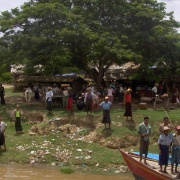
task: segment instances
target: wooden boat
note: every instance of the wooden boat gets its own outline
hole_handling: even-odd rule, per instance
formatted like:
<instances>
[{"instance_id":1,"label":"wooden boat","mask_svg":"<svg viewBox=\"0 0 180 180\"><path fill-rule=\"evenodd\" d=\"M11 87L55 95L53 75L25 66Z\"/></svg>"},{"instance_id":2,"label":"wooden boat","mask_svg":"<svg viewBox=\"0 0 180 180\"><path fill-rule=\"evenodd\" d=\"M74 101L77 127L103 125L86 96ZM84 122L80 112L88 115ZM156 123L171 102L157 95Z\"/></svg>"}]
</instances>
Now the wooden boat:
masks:
<instances>
[{"instance_id":1,"label":"wooden boat","mask_svg":"<svg viewBox=\"0 0 180 180\"><path fill-rule=\"evenodd\" d=\"M147 164L146 164L139 162L139 155L129 152L125 152L124 150L120 149L119 149L122 156L128 167L133 174L135 179L136 180L176 180L180 179L180 173L171 173L171 168L169 165L167 168L167 172L169 173L163 173L159 172L159 168L158 161L150 158L147 158Z\"/></svg>"}]
</instances>

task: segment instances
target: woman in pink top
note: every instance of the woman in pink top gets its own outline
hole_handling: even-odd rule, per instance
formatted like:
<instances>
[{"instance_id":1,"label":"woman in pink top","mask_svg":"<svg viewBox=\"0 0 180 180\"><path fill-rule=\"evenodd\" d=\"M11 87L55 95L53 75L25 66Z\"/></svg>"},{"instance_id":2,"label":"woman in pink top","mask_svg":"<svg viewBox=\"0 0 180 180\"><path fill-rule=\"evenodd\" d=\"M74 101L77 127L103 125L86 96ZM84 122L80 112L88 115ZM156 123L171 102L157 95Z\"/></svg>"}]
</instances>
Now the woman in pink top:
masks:
<instances>
[{"instance_id":1,"label":"woman in pink top","mask_svg":"<svg viewBox=\"0 0 180 180\"><path fill-rule=\"evenodd\" d=\"M131 117L130 121L131 119L132 121L132 112L131 97L131 93L132 91L129 87L125 94L125 111L124 115L126 118L127 121L129 116L130 117Z\"/></svg>"}]
</instances>

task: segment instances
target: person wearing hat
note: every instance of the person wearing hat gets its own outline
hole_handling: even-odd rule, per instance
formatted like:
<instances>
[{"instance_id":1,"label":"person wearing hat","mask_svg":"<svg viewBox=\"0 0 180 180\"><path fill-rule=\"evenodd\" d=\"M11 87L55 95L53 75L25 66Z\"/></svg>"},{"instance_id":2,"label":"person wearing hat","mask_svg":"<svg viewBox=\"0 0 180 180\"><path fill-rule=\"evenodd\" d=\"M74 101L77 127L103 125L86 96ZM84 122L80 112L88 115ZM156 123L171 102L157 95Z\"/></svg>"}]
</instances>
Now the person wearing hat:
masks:
<instances>
[{"instance_id":1,"label":"person wearing hat","mask_svg":"<svg viewBox=\"0 0 180 180\"><path fill-rule=\"evenodd\" d=\"M47 90L46 95L45 99L46 97L47 107L47 111L48 109L49 114L52 113L52 101L53 93L51 89L53 88L49 87L48 86L48 92Z\"/></svg>"},{"instance_id":2,"label":"person wearing hat","mask_svg":"<svg viewBox=\"0 0 180 180\"><path fill-rule=\"evenodd\" d=\"M103 117L102 122L105 126L106 129L106 124L110 125L109 126L109 130L111 127L110 128L111 123L110 112L110 108L112 104L108 99L109 99L108 96L106 96L104 101L99 104L99 105L103 110Z\"/></svg>"},{"instance_id":3,"label":"person wearing hat","mask_svg":"<svg viewBox=\"0 0 180 180\"><path fill-rule=\"evenodd\" d=\"M129 120L133 120L132 117L132 112L131 97L131 93L132 91L129 87L126 91L124 99L125 103L125 109L124 116L125 116L127 121L128 121L128 117L132 118Z\"/></svg>"},{"instance_id":4,"label":"person wearing hat","mask_svg":"<svg viewBox=\"0 0 180 180\"><path fill-rule=\"evenodd\" d=\"M168 165L169 155L169 150L172 143L173 137L173 135L169 133L169 128L168 126L164 126L163 131L163 132L159 137L158 141L159 153L159 158L160 172L162 172L167 173L166 169ZM163 167L164 165L164 170L162 169Z\"/></svg>"},{"instance_id":5,"label":"person wearing hat","mask_svg":"<svg viewBox=\"0 0 180 180\"><path fill-rule=\"evenodd\" d=\"M19 104L18 105L17 103L16 108L14 111L15 122L15 126L16 134L20 134L24 132L22 132L23 129L21 123L21 112Z\"/></svg>"},{"instance_id":6,"label":"person wearing hat","mask_svg":"<svg viewBox=\"0 0 180 180\"><path fill-rule=\"evenodd\" d=\"M145 164L147 163L146 160L148 153L149 141L149 137L151 134L151 126L149 124L149 117L147 116L144 117L144 122L139 124L138 129L138 133L140 137L140 163L142 160L142 154L145 154L144 162Z\"/></svg>"},{"instance_id":7,"label":"person wearing hat","mask_svg":"<svg viewBox=\"0 0 180 180\"><path fill-rule=\"evenodd\" d=\"M172 142L172 151L171 155L172 153L171 162L171 171L173 174L174 170L174 163L175 165L175 173L179 173L179 171L177 169L178 165L180 161L180 126L177 126L176 129L176 134L173 139Z\"/></svg>"}]
</instances>

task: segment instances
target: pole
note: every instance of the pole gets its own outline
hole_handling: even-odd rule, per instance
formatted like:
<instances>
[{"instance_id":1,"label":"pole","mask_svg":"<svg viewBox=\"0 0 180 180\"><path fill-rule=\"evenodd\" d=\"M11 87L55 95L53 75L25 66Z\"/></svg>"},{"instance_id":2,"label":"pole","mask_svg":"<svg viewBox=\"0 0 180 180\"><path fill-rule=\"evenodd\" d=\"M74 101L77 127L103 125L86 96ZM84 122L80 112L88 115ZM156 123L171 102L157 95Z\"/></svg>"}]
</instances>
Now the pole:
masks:
<instances>
[{"instance_id":1,"label":"pole","mask_svg":"<svg viewBox=\"0 0 180 180\"><path fill-rule=\"evenodd\" d=\"M164 108L164 111L169 120L170 124L173 126L172 122L166 110Z\"/></svg>"}]
</instances>

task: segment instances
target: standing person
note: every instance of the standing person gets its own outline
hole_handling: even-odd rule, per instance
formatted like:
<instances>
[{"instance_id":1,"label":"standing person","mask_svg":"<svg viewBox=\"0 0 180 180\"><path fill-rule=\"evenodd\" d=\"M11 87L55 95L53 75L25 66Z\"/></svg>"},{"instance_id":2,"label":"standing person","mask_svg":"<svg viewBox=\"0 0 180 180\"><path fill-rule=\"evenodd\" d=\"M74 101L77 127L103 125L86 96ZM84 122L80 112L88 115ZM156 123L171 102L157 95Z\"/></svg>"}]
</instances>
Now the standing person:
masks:
<instances>
[{"instance_id":1,"label":"standing person","mask_svg":"<svg viewBox=\"0 0 180 180\"><path fill-rule=\"evenodd\" d=\"M4 132L6 131L7 127L7 125L3 122L1 116L0 119L0 150L2 145L4 146L4 150L6 151L6 145Z\"/></svg>"},{"instance_id":2,"label":"standing person","mask_svg":"<svg viewBox=\"0 0 180 180\"><path fill-rule=\"evenodd\" d=\"M45 96L47 104L47 109L50 115L52 112L52 101L53 93L50 86L49 88L48 86L48 91L46 93L46 98Z\"/></svg>"},{"instance_id":3,"label":"standing person","mask_svg":"<svg viewBox=\"0 0 180 180\"><path fill-rule=\"evenodd\" d=\"M158 90L159 84L157 83L155 83L153 88L152 89L152 97L155 97L158 92Z\"/></svg>"},{"instance_id":4,"label":"standing person","mask_svg":"<svg viewBox=\"0 0 180 180\"><path fill-rule=\"evenodd\" d=\"M87 93L86 93L84 98L85 108L87 112L87 116L91 115L93 107L93 101L94 99L98 99L98 98L95 94L91 92L91 88L89 88L91 87L87 88Z\"/></svg>"},{"instance_id":5,"label":"standing person","mask_svg":"<svg viewBox=\"0 0 180 180\"><path fill-rule=\"evenodd\" d=\"M73 94L71 93L68 98L68 100L67 104L66 109L70 111L70 113L73 113Z\"/></svg>"},{"instance_id":6,"label":"standing person","mask_svg":"<svg viewBox=\"0 0 180 180\"><path fill-rule=\"evenodd\" d=\"M138 131L138 133L140 137L140 163L142 160L142 154L145 154L144 163L147 164L146 160L148 153L149 141L149 137L151 134L151 126L149 124L149 117L145 116L144 118L144 122L139 124Z\"/></svg>"},{"instance_id":7,"label":"standing person","mask_svg":"<svg viewBox=\"0 0 180 180\"><path fill-rule=\"evenodd\" d=\"M37 85L36 83L33 89L34 93L34 98L37 100L41 99L40 98L39 87L38 83Z\"/></svg>"},{"instance_id":8,"label":"standing person","mask_svg":"<svg viewBox=\"0 0 180 180\"><path fill-rule=\"evenodd\" d=\"M124 89L122 86L122 84L119 84L119 102L122 103L123 103Z\"/></svg>"},{"instance_id":9,"label":"standing person","mask_svg":"<svg viewBox=\"0 0 180 180\"><path fill-rule=\"evenodd\" d=\"M132 118L129 120L133 120L132 117L132 111L131 98L132 100L131 93L132 91L129 87L126 91L124 99L125 103L125 109L124 116L125 116L127 121L128 121L128 117Z\"/></svg>"},{"instance_id":10,"label":"standing person","mask_svg":"<svg viewBox=\"0 0 180 180\"><path fill-rule=\"evenodd\" d=\"M169 133L169 127L165 126L164 125L163 132L160 136L158 140L159 154L159 158L160 172L162 172L167 173L166 169L168 165L169 155L169 150L173 139L173 135ZM163 166L164 164L164 170L162 170Z\"/></svg>"},{"instance_id":11,"label":"standing person","mask_svg":"<svg viewBox=\"0 0 180 180\"><path fill-rule=\"evenodd\" d=\"M160 123L159 130L159 131L162 135L163 131L163 129L166 125L170 130L173 128L172 124L170 124L169 119L168 117L164 117L164 121L161 125Z\"/></svg>"},{"instance_id":12,"label":"standing person","mask_svg":"<svg viewBox=\"0 0 180 180\"><path fill-rule=\"evenodd\" d=\"M106 96L104 101L99 104L99 105L103 110L103 118L102 122L105 126L106 129L106 124L110 125L109 126L109 130L111 127L110 128L111 123L110 112L110 108L112 104L109 100L108 102L108 97Z\"/></svg>"},{"instance_id":13,"label":"standing person","mask_svg":"<svg viewBox=\"0 0 180 180\"><path fill-rule=\"evenodd\" d=\"M178 165L180 162L180 126L177 126L176 128L176 132L177 132L175 136L172 141L172 150L171 165L171 171L173 174L174 170L174 163L175 165L175 173L179 173L179 171L177 169Z\"/></svg>"},{"instance_id":14,"label":"standing person","mask_svg":"<svg viewBox=\"0 0 180 180\"><path fill-rule=\"evenodd\" d=\"M15 122L15 126L16 134L23 133L22 131L23 129L21 123L21 111L19 106L17 103L16 108L14 111Z\"/></svg>"},{"instance_id":15,"label":"standing person","mask_svg":"<svg viewBox=\"0 0 180 180\"><path fill-rule=\"evenodd\" d=\"M114 100L113 96L114 90L111 86L112 85L110 85L107 90L107 95L109 100L113 105Z\"/></svg>"},{"instance_id":16,"label":"standing person","mask_svg":"<svg viewBox=\"0 0 180 180\"><path fill-rule=\"evenodd\" d=\"M1 105L5 105L5 100L4 95L5 97L5 92L4 85L3 87L1 82L0 85L0 99Z\"/></svg>"},{"instance_id":17,"label":"standing person","mask_svg":"<svg viewBox=\"0 0 180 180\"><path fill-rule=\"evenodd\" d=\"M67 87L64 87L63 94L63 108L66 108L68 100L69 94Z\"/></svg>"},{"instance_id":18,"label":"standing person","mask_svg":"<svg viewBox=\"0 0 180 180\"><path fill-rule=\"evenodd\" d=\"M98 110L98 106L100 99L100 94L97 90L97 88L95 88L94 93L97 97L98 98L94 98L93 101L93 110L94 112Z\"/></svg>"},{"instance_id":19,"label":"standing person","mask_svg":"<svg viewBox=\"0 0 180 180\"><path fill-rule=\"evenodd\" d=\"M171 102L174 106L177 102L178 105L180 105L179 96L179 91L177 87L178 86L173 85L173 90L172 94L173 92Z\"/></svg>"}]
</instances>

